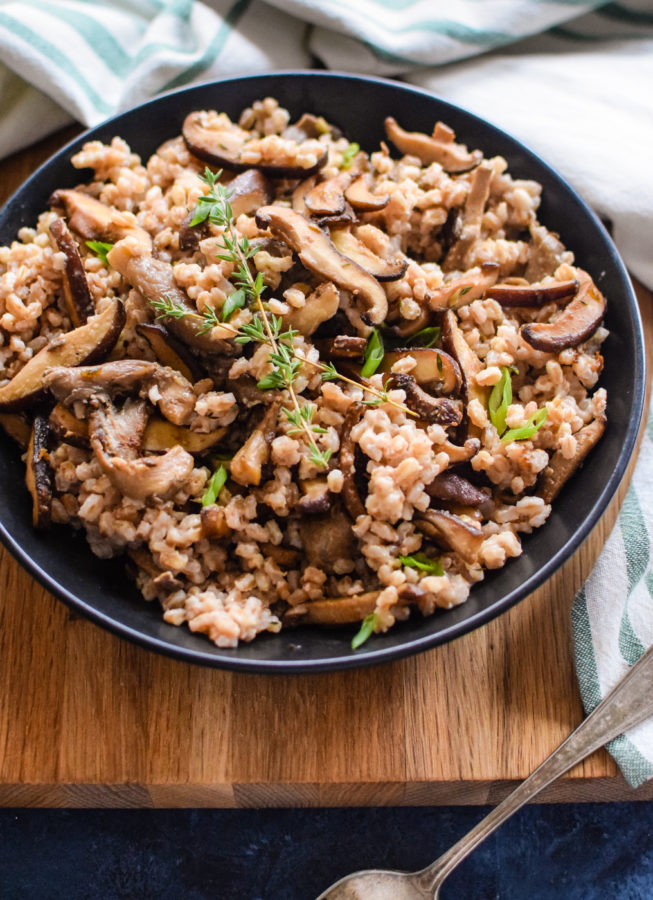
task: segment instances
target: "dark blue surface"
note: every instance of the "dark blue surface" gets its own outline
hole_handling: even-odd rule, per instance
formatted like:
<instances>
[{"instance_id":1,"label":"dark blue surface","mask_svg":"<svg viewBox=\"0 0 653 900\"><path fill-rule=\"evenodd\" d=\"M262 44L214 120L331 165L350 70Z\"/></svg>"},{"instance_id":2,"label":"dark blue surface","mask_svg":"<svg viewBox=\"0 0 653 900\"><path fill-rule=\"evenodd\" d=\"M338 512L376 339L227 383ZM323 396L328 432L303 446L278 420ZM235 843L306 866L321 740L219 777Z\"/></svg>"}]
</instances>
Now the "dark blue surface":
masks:
<instances>
[{"instance_id":1,"label":"dark blue surface","mask_svg":"<svg viewBox=\"0 0 653 900\"><path fill-rule=\"evenodd\" d=\"M0 897L79 900L122 898L173 900L311 900L331 882L354 869L375 866L413 869L424 866L476 823L488 808L474 807L424 808L154 811L0 810ZM473 854L447 882L441 900L642 900L653 898L653 803L534 806L521 811Z\"/></svg>"}]
</instances>

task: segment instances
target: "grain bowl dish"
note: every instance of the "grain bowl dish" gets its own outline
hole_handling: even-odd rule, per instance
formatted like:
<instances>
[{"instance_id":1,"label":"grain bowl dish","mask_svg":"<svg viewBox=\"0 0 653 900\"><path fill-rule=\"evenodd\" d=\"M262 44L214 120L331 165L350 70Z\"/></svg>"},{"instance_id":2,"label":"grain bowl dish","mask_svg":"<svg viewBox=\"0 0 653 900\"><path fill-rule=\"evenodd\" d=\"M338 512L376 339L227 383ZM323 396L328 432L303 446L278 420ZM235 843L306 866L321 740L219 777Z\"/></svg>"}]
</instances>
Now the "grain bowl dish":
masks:
<instances>
[{"instance_id":1,"label":"grain bowl dish","mask_svg":"<svg viewBox=\"0 0 653 900\"><path fill-rule=\"evenodd\" d=\"M511 177L504 159L461 144L446 123L436 122L430 135L408 130L411 123L385 119L387 140L370 154L314 110L293 120L272 97L254 103L233 120L220 111L189 110L182 130L143 162L122 139L87 142L71 161L93 175L74 189L56 189L34 228L22 228L11 246L0 248L0 422L23 448L35 528L67 525L83 531L96 556L123 557L145 599L161 603L164 621L202 633L221 648L299 624L355 626L354 646L412 614L427 616L463 603L476 582L522 552L520 537L545 523L556 496L604 433L606 392L599 386L605 298L557 237L537 220L540 184Z\"/></svg>"}]
</instances>

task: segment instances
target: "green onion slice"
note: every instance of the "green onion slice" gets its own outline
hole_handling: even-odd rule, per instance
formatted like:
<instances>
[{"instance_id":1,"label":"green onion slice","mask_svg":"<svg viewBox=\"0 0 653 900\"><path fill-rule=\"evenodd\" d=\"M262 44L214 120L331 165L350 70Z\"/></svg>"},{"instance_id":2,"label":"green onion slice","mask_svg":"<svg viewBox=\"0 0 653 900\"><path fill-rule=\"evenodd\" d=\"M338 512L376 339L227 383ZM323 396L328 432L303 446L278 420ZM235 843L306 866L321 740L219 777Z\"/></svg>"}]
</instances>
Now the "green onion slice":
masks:
<instances>
[{"instance_id":1,"label":"green onion slice","mask_svg":"<svg viewBox=\"0 0 653 900\"><path fill-rule=\"evenodd\" d=\"M384 346L382 337L378 329L374 329L369 337L365 353L364 363L361 372L361 377L370 377L376 372L384 356Z\"/></svg>"},{"instance_id":2,"label":"green onion slice","mask_svg":"<svg viewBox=\"0 0 653 900\"><path fill-rule=\"evenodd\" d=\"M220 493L226 482L227 478L227 470L222 463L210 478L206 489L201 499L202 506L207 506L216 503Z\"/></svg>"},{"instance_id":3,"label":"green onion slice","mask_svg":"<svg viewBox=\"0 0 653 900\"><path fill-rule=\"evenodd\" d=\"M528 419L526 424L518 428L510 429L502 435L501 442L515 441L529 439L537 432L547 419L547 410L545 406L539 409Z\"/></svg>"},{"instance_id":4,"label":"green onion slice","mask_svg":"<svg viewBox=\"0 0 653 900\"><path fill-rule=\"evenodd\" d=\"M407 342L409 346L417 346L427 348L431 348L439 341L441 334L441 328L437 326L431 326L422 329L411 336L408 342Z\"/></svg>"},{"instance_id":5,"label":"green onion slice","mask_svg":"<svg viewBox=\"0 0 653 900\"><path fill-rule=\"evenodd\" d=\"M85 241L86 246L101 260L104 265L108 267L109 265L107 258L108 252L113 248L114 244L100 241Z\"/></svg>"},{"instance_id":6,"label":"green onion slice","mask_svg":"<svg viewBox=\"0 0 653 900\"><path fill-rule=\"evenodd\" d=\"M494 386L489 398L488 409L491 421L500 436L503 434L506 428L506 416L508 408L512 402L511 370L506 365L500 368L502 372L501 379Z\"/></svg>"},{"instance_id":7,"label":"green onion slice","mask_svg":"<svg viewBox=\"0 0 653 900\"><path fill-rule=\"evenodd\" d=\"M374 633L377 622L377 614L373 612L364 618L364 619L359 630L352 640L351 646L354 650L358 648L369 639L370 636Z\"/></svg>"},{"instance_id":8,"label":"green onion slice","mask_svg":"<svg viewBox=\"0 0 653 900\"><path fill-rule=\"evenodd\" d=\"M411 555L405 556L399 556L399 561L402 565L420 570L431 574L440 576L444 575L444 571L439 561L429 557L424 553L420 551Z\"/></svg>"}]
</instances>

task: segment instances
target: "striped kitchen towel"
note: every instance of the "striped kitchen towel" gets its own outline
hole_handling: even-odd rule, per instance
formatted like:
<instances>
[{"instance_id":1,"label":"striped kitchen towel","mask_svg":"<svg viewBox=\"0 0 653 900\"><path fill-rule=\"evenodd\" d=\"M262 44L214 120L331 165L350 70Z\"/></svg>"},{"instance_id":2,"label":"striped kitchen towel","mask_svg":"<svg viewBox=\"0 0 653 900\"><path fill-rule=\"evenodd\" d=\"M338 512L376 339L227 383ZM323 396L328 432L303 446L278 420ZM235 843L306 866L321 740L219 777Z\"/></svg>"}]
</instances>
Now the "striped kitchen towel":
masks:
<instances>
[{"instance_id":1,"label":"striped kitchen towel","mask_svg":"<svg viewBox=\"0 0 653 900\"><path fill-rule=\"evenodd\" d=\"M652 0L624 0L620 3L577 0L449 0L446 5L427 0L141 0L0 0L0 158L75 119L89 126L158 93L194 82L247 73L309 67L316 59L328 68L403 77L483 116L524 141L560 171L613 227L615 240L630 270L653 289L653 182L650 157L653 146L653 26ZM623 510L592 575L576 599L573 611L577 668L584 705L589 712L653 639L653 573L650 556L653 527L653 432L650 422L640 458ZM613 742L610 750L633 786L653 776L653 726L650 722Z\"/></svg>"}]
</instances>

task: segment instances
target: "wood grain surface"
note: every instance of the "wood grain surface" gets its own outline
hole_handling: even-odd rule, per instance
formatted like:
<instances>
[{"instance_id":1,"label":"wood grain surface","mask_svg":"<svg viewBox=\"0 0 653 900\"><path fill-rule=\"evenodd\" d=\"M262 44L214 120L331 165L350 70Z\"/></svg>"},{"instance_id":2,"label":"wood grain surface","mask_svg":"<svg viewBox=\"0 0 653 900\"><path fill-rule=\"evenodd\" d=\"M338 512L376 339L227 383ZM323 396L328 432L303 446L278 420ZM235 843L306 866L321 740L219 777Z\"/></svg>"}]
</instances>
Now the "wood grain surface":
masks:
<instances>
[{"instance_id":1,"label":"wood grain surface","mask_svg":"<svg viewBox=\"0 0 653 900\"><path fill-rule=\"evenodd\" d=\"M569 612L574 593L588 574L612 526L625 489L623 485L605 515L577 554L545 585L506 614L477 631L420 656L372 669L311 676L269 677L236 674L192 666L158 656L124 642L70 612L28 576L4 550L0 560L0 804L9 806L116 807L217 807L315 805L458 804L496 802L532 770L581 721L582 711L572 664ZM541 798L555 801L653 799L653 783L632 792L605 751L599 751L551 787ZM41 161L77 132L71 128L0 164L0 201L4 200ZM650 360L653 340L653 296L639 289Z\"/></svg>"}]
</instances>

